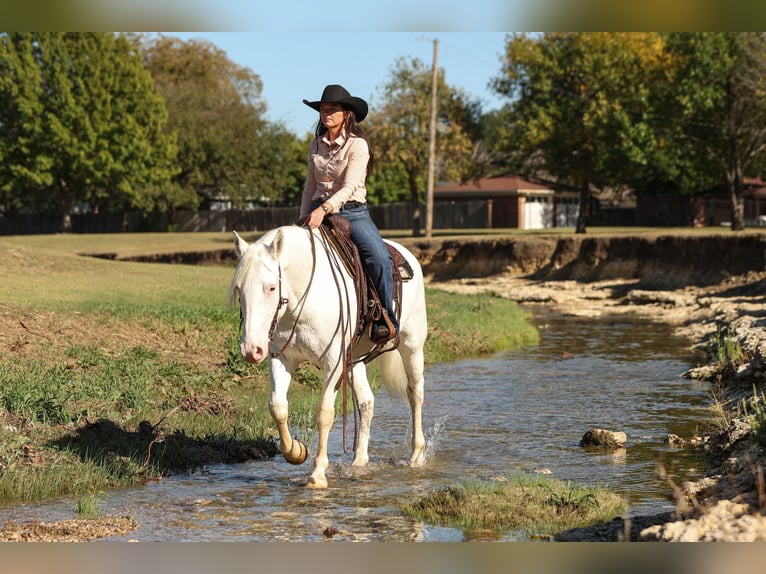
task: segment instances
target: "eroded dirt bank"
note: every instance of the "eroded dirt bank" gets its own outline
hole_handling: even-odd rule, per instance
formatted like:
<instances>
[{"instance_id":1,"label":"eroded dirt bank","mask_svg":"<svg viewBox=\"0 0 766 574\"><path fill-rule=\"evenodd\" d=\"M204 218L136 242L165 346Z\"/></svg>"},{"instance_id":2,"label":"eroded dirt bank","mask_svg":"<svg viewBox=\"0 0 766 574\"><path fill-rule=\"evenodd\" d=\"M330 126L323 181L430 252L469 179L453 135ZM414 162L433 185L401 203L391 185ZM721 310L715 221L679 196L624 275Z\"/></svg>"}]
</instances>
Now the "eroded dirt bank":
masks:
<instances>
[{"instance_id":1,"label":"eroded dirt bank","mask_svg":"<svg viewBox=\"0 0 766 574\"><path fill-rule=\"evenodd\" d=\"M413 251L419 258L426 274L436 280L484 277L503 273L518 276L522 275L538 280L567 280L590 281L613 279L640 279L644 287L676 289L689 285L708 285L718 283L728 277L766 269L766 234L756 233L738 234L728 232L708 235L637 235L607 236L569 235L565 236L539 235L441 239L404 239L399 241Z\"/></svg>"},{"instance_id":2,"label":"eroded dirt bank","mask_svg":"<svg viewBox=\"0 0 766 574\"><path fill-rule=\"evenodd\" d=\"M702 446L687 444L686 448L706 448L710 463L708 477L696 483L668 486L677 503L677 512L663 515L638 517L627 523L621 519L595 527L564 533L558 540L766 541L766 490L763 471L766 455L756 439L757 431L747 413L754 413L766 379L766 241L762 234L728 234L710 236L600 237L537 237L431 241L402 241L419 256L432 286L458 292L491 293L529 305L549 305L564 313L597 317L609 314L630 314L673 325L700 353L701 361L710 360L711 338L725 333L740 344L745 357L725 368L710 363L683 375L710 381L712 390L725 412L714 420Z\"/></svg>"}]
</instances>

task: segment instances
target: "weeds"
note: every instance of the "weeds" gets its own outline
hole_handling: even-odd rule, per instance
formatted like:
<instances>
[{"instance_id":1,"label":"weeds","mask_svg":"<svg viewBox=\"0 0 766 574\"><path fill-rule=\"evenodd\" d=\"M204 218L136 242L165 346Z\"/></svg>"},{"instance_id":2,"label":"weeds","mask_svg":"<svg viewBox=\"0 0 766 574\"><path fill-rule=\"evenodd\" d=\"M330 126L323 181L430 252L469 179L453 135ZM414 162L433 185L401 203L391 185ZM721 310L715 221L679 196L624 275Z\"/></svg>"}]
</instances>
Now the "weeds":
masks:
<instances>
[{"instance_id":1,"label":"weeds","mask_svg":"<svg viewBox=\"0 0 766 574\"><path fill-rule=\"evenodd\" d=\"M757 389L754 385L752 398L748 403L744 403L745 418L751 426L753 430L753 435L756 442L761 448L766 448L766 397L763 393L759 394Z\"/></svg>"},{"instance_id":2,"label":"weeds","mask_svg":"<svg viewBox=\"0 0 766 574\"><path fill-rule=\"evenodd\" d=\"M604 488L598 487L577 486L570 482L562 482L551 478L525 474L512 474L504 481L472 481L434 491L403 507L404 513L430 523L458 527L467 532L470 538L473 531L501 533L518 530L531 537L548 537L572 528L582 527L609 520L627 509L627 501Z\"/></svg>"},{"instance_id":3,"label":"weeds","mask_svg":"<svg viewBox=\"0 0 766 574\"><path fill-rule=\"evenodd\" d=\"M548 484L541 485L550 492L550 497L549 502L561 512L577 512L583 509L597 509L599 506L599 502L594 491L575 486L570 480L558 486L554 489Z\"/></svg>"},{"instance_id":4,"label":"weeds","mask_svg":"<svg viewBox=\"0 0 766 574\"><path fill-rule=\"evenodd\" d=\"M727 428L730 423L736 415L731 408L731 401L727 401L724 397L725 389L721 376L717 376L717 380L713 381L710 392L711 400L711 404L709 408L710 414L711 426L719 431Z\"/></svg>"},{"instance_id":5,"label":"weeds","mask_svg":"<svg viewBox=\"0 0 766 574\"><path fill-rule=\"evenodd\" d=\"M82 495L75 499L73 507L74 512L88 518L97 518L100 514L100 506L104 496L103 492L98 493L89 493Z\"/></svg>"},{"instance_id":6,"label":"weeds","mask_svg":"<svg viewBox=\"0 0 766 574\"><path fill-rule=\"evenodd\" d=\"M737 367L741 364L745 358L745 354L740 343L728 325L722 326L719 325L717 332L710 336L711 360L718 368L723 377L727 377L736 372Z\"/></svg>"}]
</instances>

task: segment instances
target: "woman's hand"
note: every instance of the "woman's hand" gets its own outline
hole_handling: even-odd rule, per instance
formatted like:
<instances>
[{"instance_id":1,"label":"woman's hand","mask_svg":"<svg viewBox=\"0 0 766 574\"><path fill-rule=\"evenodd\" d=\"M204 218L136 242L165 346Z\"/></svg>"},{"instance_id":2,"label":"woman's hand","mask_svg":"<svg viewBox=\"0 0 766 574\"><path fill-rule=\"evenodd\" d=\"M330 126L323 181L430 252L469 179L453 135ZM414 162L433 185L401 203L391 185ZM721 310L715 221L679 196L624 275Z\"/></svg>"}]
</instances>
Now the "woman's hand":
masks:
<instances>
[{"instance_id":1,"label":"woman's hand","mask_svg":"<svg viewBox=\"0 0 766 574\"><path fill-rule=\"evenodd\" d=\"M332 208L330 204L324 203L311 211L307 219L306 225L311 228L318 228L322 224L324 217L332 212Z\"/></svg>"}]
</instances>

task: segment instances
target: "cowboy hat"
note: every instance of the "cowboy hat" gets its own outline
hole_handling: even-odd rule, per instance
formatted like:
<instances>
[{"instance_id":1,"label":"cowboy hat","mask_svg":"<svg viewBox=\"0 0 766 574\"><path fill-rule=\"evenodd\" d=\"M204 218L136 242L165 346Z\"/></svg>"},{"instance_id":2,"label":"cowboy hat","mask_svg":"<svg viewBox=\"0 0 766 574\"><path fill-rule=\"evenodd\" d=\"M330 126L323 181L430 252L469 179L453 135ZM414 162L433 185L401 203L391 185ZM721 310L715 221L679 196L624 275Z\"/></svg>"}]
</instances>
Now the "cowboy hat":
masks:
<instances>
[{"instance_id":1,"label":"cowboy hat","mask_svg":"<svg viewBox=\"0 0 766 574\"><path fill-rule=\"evenodd\" d=\"M340 85L327 85L324 89L320 100L311 102L304 98L303 103L318 111L320 110L320 104L325 103L336 103L342 105L344 109L354 112L355 116L357 122L361 122L366 116L368 112L368 106L365 100L353 96L344 88Z\"/></svg>"}]
</instances>

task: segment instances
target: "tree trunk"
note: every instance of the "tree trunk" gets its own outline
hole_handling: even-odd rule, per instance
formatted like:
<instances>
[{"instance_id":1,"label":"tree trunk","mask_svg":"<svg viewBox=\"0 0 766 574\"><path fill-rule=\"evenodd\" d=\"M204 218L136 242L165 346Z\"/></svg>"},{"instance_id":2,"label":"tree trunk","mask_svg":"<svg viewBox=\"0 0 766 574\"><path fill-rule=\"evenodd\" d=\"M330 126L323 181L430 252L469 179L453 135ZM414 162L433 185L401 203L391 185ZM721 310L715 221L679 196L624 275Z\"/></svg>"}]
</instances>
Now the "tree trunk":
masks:
<instances>
[{"instance_id":1,"label":"tree trunk","mask_svg":"<svg viewBox=\"0 0 766 574\"><path fill-rule=\"evenodd\" d=\"M742 182L742 171L738 166L734 160L730 162L731 167L726 174L727 183L729 187L729 198L731 201L731 231L742 231L745 227L745 209L744 186Z\"/></svg>"},{"instance_id":2,"label":"tree trunk","mask_svg":"<svg viewBox=\"0 0 766 574\"><path fill-rule=\"evenodd\" d=\"M61 233L70 233L72 230L71 214L73 209L73 201L70 195L68 186L66 182L63 178L60 178L58 184L54 189L54 193L58 196L61 207L62 222L61 227Z\"/></svg>"},{"instance_id":3,"label":"tree trunk","mask_svg":"<svg viewBox=\"0 0 766 574\"><path fill-rule=\"evenodd\" d=\"M585 181L581 183L579 199L579 210L576 225L576 233L581 234L586 233L586 222L587 218L590 214L590 193L589 182Z\"/></svg>"},{"instance_id":4,"label":"tree trunk","mask_svg":"<svg viewBox=\"0 0 766 574\"><path fill-rule=\"evenodd\" d=\"M745 228L744 211L744 205L743 186L740 178L735 178L735 181L729 183L731 207L731 229L734 231L740 231Z\"/></svg>"},{"instance_id":5,"label":"tree trunk","mask_svg":"<svg viewBox=\"0 0 766 574\"><path fill-rule=\"evenodd\" d=\"M412 231L413 237L421 237L421 220L422 216L421 211L421 204L419 200L419 196L416 178L412 177L410 180L410 191L413 208Z\"/></svg>"}]
</instances>

